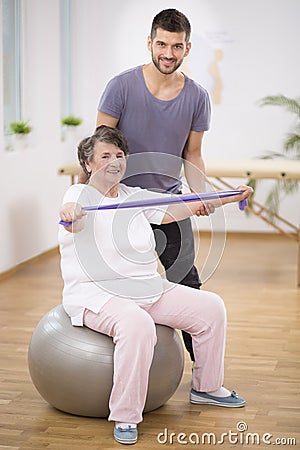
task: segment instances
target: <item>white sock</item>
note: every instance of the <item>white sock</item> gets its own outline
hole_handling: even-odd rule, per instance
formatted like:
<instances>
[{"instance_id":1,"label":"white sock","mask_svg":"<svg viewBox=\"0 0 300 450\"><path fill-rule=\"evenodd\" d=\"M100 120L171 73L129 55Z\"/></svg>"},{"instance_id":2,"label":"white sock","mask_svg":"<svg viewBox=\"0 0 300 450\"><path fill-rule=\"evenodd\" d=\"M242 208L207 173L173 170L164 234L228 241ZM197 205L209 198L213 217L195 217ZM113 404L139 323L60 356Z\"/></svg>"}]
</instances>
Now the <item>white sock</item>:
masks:
<instances>
[{"instance_id":1,"label":"white sock","mask_svg":"<svg viewBox=\"0 0 300 450\"><path fill-rule=\"evenodd\" d=\"M231 395L231 392L229 390L222 386L221 388L215 391L206 392L210 395L217 397L227 397Z\"/></svg>"},{"instance_id":2,"label":"white sock","mask_svg":"<svg viewBox=\"0 0 300 450\"><path fill-rule=\"evenodd\" d=\"M137 424L125 423L119 422L115 422L116 427L119 428L125 429L130 427L132 428L136 428L137 426Z\"/></svg>"}]
</instances>

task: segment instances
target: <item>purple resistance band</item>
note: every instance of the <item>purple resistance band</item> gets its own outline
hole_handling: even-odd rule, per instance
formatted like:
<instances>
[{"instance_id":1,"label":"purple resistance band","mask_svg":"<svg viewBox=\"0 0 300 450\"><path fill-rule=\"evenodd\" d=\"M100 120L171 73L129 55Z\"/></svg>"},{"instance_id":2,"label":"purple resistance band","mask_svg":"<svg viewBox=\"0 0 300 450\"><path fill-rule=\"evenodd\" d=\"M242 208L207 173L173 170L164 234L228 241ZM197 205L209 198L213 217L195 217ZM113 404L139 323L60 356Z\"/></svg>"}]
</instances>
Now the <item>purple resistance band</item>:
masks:
<instances>
[{"instance_id":1,"label":"purple resistance band","mask_svg":"<svg viewBox=\"0 0 300 450\"><path fill-rule=\"evenodd\" d=\"M212 192L199 194L175 195L152 199L131 201L106 205L94 206L90 206L82 207L82 210L89 211L103 210L120 209L132 208L141 207L148 207L173 204L184 202L204 201L223 198L242 194L244 191L236 190L230 190L228 191ZM248 204L246 199L239 202L239 208L242 212ZM67 222L60 220L59 224L66 226L70 226L74 222Z\"/></svg>"}]
</instances>

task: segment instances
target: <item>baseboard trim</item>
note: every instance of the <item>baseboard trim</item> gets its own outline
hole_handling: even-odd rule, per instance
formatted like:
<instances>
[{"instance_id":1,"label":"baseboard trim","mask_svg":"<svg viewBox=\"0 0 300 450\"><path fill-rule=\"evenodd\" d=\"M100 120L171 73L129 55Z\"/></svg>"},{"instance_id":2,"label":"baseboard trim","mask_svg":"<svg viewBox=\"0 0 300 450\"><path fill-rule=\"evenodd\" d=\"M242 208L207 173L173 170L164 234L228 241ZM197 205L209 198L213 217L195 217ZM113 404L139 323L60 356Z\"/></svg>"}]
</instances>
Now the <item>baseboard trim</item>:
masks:
<instances>
[{"instance_id":1,"label":"baseboard trim","mask_svg":"<svg viewBox=\"0 0 300 450\"><path fill-rule=\"evenodd\" d=\"M42 260L48 257L57 253L58 255L59 251L59 250L58 246L55 247L46 251L27 260L19 264L6 271L0 273L0 281L8 277L12 276L17 272L32 264Z\"/></svg>"},{"instance_id":2,"label":"baseboard trim","mask_svg":"<svg viewBox=\"0 0 300 450\"><path fill-rule=\"evenodd\" d=\"M21 270L25 267L36 262L55 254L59 254L59 247L57 246L44 252L29 259L19 264L4 272L0 273L0 281L15 274L17 272ZM273 232L257 232L230 232L230 231L225 234L229 238L238 238L242 237L245 239L253 239L253 238L265 240L276 239L285 239L287 238L279 233ZM199 234L204 238L210 237L212 233L209 231L203 230L193 230L195 238L199 236ZM213 232L217 234L219 232Z\"/></svg>"},{"instance_id":3,"label":"baseboard trim","mask_svg":"<svg viewBox=\"0 0 300 450\"><path fill-rule=\"evenodd\" d=\"M227 231L226 236L230 238L239 238L243 237L245 239L251 239L256 238L254 239L270 240L279 239L284 240L287 238L285 235L275 232L249 232L231 231ZM212 235L212 231L202 230L193 230L193 233L195 237L199 236L199 235L203 237L208 237ZM218 234L218 233L222 234L225 232L221 231L213 231L214 234ZM295 233L295 237L297 236Z\"/></svg>"}]
</instances>

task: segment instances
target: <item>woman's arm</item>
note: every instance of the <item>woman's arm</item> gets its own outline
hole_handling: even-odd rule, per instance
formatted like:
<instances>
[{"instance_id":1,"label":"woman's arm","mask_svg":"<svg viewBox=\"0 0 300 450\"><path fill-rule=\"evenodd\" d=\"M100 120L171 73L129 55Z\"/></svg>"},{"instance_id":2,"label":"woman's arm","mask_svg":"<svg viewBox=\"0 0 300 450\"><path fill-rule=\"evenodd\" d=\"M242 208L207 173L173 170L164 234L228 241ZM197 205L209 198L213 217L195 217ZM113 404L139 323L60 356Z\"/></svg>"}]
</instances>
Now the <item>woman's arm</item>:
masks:
<instances>
[{"instance_id":1,"label":"woman's arm","mask_svg":"<svg viewBox=\"0 0 300 450\"><path fill-rule=\"evenodd\" d=\"M65 222L72 222L71 226L63 226L66 230L72 233L77 233L83 230L85 223L84 216L87 214L86 211L82 210L82 206L78 203L72 202L68 202L63 205L60 210L60 218Z\"/></svg>"},{"instance_id":2,"label":"woman's arm","mask_svg":"<svg viewBox=\"0 0 300 450\"><path fill-rule=\"evenodd\" d=\"M210 200L208 202L202 201L188 202L184 202L177 204L173 204L169 205L167 209L164 217L162 223L163 224L169 223L182 220L196 214L203 205L208 209L208 213L213 212L215 208L222 206L228 203L238 202L246 199L252 194L253 190L250 186L242 185L237 188L237 190L243 191L242 194Z\"/></svg>"}]
</instances>

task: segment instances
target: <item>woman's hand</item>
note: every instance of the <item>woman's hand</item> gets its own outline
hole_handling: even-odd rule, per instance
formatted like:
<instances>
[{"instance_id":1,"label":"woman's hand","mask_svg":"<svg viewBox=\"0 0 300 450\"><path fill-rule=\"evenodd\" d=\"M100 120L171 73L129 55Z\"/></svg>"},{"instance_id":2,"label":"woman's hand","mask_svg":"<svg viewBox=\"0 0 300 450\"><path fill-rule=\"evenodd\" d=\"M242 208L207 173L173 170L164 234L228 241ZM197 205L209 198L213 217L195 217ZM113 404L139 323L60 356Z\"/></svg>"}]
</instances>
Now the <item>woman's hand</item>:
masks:
<instances>
[{"instance_id":1,"label":"woman's hand","mask_svg":"<svg viewBox=\"0 0 300 450\"><path fill-rule=\"evenodd\" d=\"M79 227L76 223L76 228L73 224L76 222L80 221L87 213L88 212L84 211L79 203L71 202L70 202L63 205L60 210L60 218L65 222L72 222L72 224L68 226L64 226L67 231L70 231L75 232L79 231L84 227Z\"/></svg>"},{"instance_id":2,"label":"woman's hand","mask_svg":"<svg viewBox=\"0 0 300 450\"><path fill-rule=\"evenodd\" d=\"M237 190L243 191L242 198L241 200L246 199L254 192L253 188L247 185L242 185L238 187Z\"/></svg>"},{"instance_id":3,"label":"woman's hand","mask_svg":"<svg viewBox=\"0 0 300 450\"><path fill-rule=\"evenodd\" d=\"M236 190L242 191L242 194L234 195L236 196L226 197L222 199L222 204L224 204L234 202L239 202L243 200L245 200L250 197L253 192L253 191L252 187L245 185L241 185L237 187Z\"/></svg>"},{"instance_id":4,"label":"woman's hand","mask_svg":"<svg viewBox=\"0 0 300 450\"><path fill-rule=\"evenodd\" d=\"M243 192L242 193L234 196L222 197L218 199L206 201L201 202L200 206L198 206L195 215L200 216L208 216L214 212L216 208L228 203L239 202L246 199L253 193L253 189L249 186L245 185L241 185L235 189Z\"/></svg>"}]
</instances>

